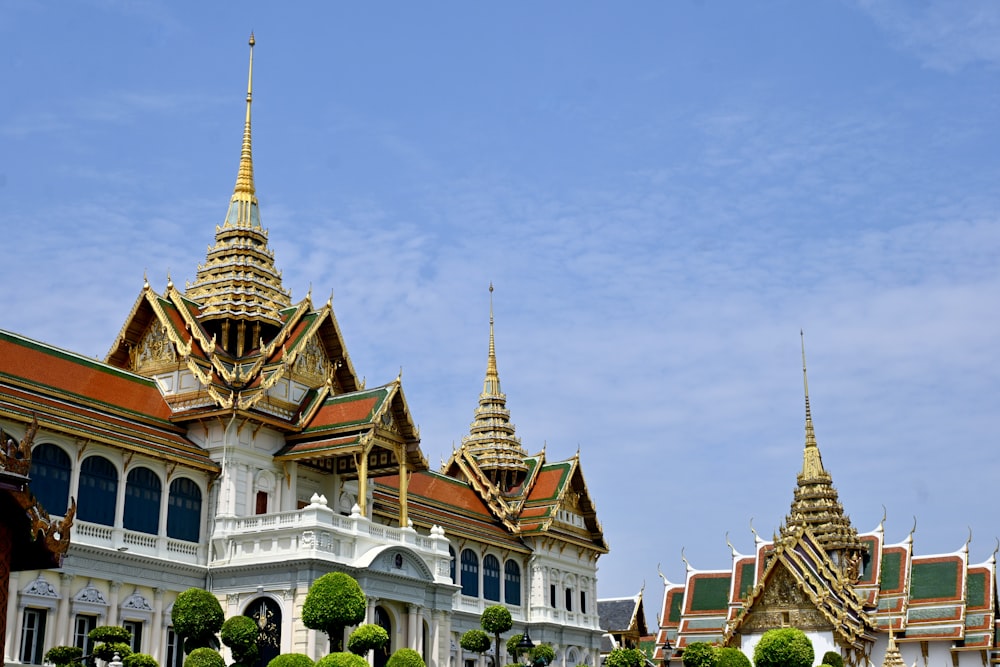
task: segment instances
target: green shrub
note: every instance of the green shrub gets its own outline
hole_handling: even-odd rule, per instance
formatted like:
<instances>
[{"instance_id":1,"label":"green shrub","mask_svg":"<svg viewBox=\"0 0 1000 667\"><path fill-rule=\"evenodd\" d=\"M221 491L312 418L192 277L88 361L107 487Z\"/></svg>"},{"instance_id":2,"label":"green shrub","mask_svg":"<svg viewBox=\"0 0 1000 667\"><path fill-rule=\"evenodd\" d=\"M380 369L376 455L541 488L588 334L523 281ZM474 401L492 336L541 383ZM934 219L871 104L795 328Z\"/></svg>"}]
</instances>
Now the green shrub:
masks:
<instances>
[{"instance_id":1,"label":"green shrub","mask_svg":"<svg viewBox=\"0 0 1000 667\"><path fill-rule=\"evenodd\" d=\"M356 654L349 652L334 652L322 658L316 662L316 667L368 667L368 663L365 658Z\"/></svg>"},{"instance_id":2,"label":"green shrub","mask_svg":"<svg viewBox=\"0 0 1000 667\"><path fill-rule=\"evenodd\" d=\"M555 652L551 645L547 644L538 644L531 650L531 658L532 664L537 666L546 667L554 661L555 657Z\"/></svg>"},{"instance_id":3,"label":"green shrub","mask_svg":"<svg viewBox=\"0 0 1000 667\"><path fill-rule=\"evenodd\" d=\"M489 637L483 630L477 629L472 629L465 632L460 638L460 645L463 650L481 654L489 650L491 642Z\"/></svg>"},{"instance_id":4,"label":"green shrub","mask_svg":"<svg viewBox=\"0 0 1000 667\"><path fill-rule=\"evenodd\" d=\"M392 654L385 667L426 667L425 663L418 652L409 648L400 648Z\"/></svg>"},{"instance_id":5,"label":"green shrub","mask_svg":"<svg viewBox=\"0 0 1000 667\"><path fill-rule=\"evenodd\" d=\"M125 642L103 642L96 645L93 651L93 655L97 658L106 662L110 662L116 653L122 660L131 655L132 651L130 645Z\"/></svg>"},{"instance_id":6,"label":"green shrub","mask_svg":"<svg viewBox=\"0 0 1000 667\"><path fill-rule=\"evenodd\" d=\"M835 651L827 651L822 658L822 663L831 667L844 667L844 660L840 653Z\"/></svg>"},{"instance_id":7,"label":"green shrub","mask_svg":"<svg viewBox=\"0 0 1000 667\"><path fill-rule=\"evenodd\" d=\"M645 655L638 649L616 648L609 653L605 661L605 667L641 667L644 663L645 659Z\"/></svg>"},{"instance_id":8,"label":"green shrub","mask_svg":"<svg viewBox=\"0 0 1000 667\"><path fill-rule=\"evenodd\" d=\"M496 655L500 657L500 635L505 632L511 629L513 623L511 615L508 609L502 605L491 605L484 610L481 616L480 621L481 627L488 633L493 635L495 639Z\"/></svg>"},{"instance_id":9,"label":"green shrub","mask_svg":"<svg viewBox=\"0 0 1000 667\"><path fill-rule=\"evenodd\" d=\"M511 664L520 664L517 662L520 658L517 647L524 635L519 633L512 636L506 641L506 650L508 654L514 662Z\"/></svg>"},{"instance_id":10,"label":"green shrub","mask_svg":"<svg viewBox=\"0 0 1000 667\"><path fill-rule=\"evenodd\" d=\"M363 622L366 611L366 598L356 580L349 575L339 572L330 572L316 579L310 587L305 600L302 613L302 621L307 628L319 630L324 632L329 636L331 653L340 650L345 627Z\"/></svg>"},{"instance_id":11,"label":"green shrub","mask_svg":"<svg viewBox=\"0 0 1000 667\"><path fill-rule=\"evenodd\" d=\"M267 664L267 667L314 667L314 661L306 655L301 653L290 653L278 655Z\"/></svg>"},{"instance_id":12,"label":"green shrub","mask_svg":"<svg viewBox=\"0 0 1000 667\"><path fill-rule=\"evenodd\" d=\"M350 652L360 656L366 656L371 650L383 648L389 643L389 637L387 631L379 625L375 624L363 624L356 629L349 635L347 648Z\"/></svg>"},{"instance_id":13,"label":"green shrub","mask_svg":"<svg viewBox=\"0 0 1000 667\"><path fill-rule=\"evenodd\" d=\"M218 648L219 644L216 635L221 628L225 619L223 611L216 597L207 590L191 587L179 595L173 605L171 620L175 633L184 640L184 651L189 653L198 648Z\"/></svg>"},{"instance_id":14,"label":"green shrub","mask_svg":"<svg viewBox=\"0 0 1000 667\"><path fill-rule=\"evenodd\" d=\"M210 648L204 647L193 649L190 653L184 660L183 667L226 667L225 662L221 655L216 651Z\"/></svg>"},{"instance_id":15,"label":"green shrub","mask_svg":"<svg viewBox=\"0 0 1000 667\"><path fill-rule=\"evenodd\" d=\"M722 647L715 650L715 667L752 667L750 660L743 652L736 648L730 647Z\"/></svg>"},{"instance_id":16,"label":"green shrub","mask_svg":"<svg viewBox=\"0 0 1000 667\"><path fill-rule=\"evenodd\" d=\"M134 653L123 659L123 663L124 667L159 667L158 662L150 655L142 653Z\"/></svg>"},{"instance_id":17,"label":"green shrub","mask_svg":"<svg viewBox=\"0 0 1000 667\"><path fill-rule=\"evenodd\" d=\"M684 667L715 667L715 647L706 642L692 642L683 649L682 660Z\"/></svg>"},{"instance_id":18,"label":"green shrub","mask_svg":"<svg viewBox=\"0 0 1000 667\"><path fill-rule=\"evenodd\" d=\"M121 626L99 626L91 630L88 634L89 639L95 642L121 642L126 643L131 641L132 633Z\"/></svg>"},{"instance_id":19,"label":"green shrub","mask_svg":"<svg viewBox=\"0 0 1000 667\"><path fill-rule=\"evenodd\" d=\"M51 663L59 667L72 664L80 660L83 655L83 649L75 646L56 646L49 649L45 654L43 659L45 663Z\"/></svg>"},{"instance_id":20,"label":"green shrub","mask_svg":"<svg viewBox=\"0 0 1000 667\"><path fill-rule=\"evenodd\" d=\"M813 647L810 641L802 631L796 628L775 628L764 633L754 650L754 666L759 667L811 667L815 656Z\"/></svg>"},{"instance_id":21,"label":"green shrub","mask_svg":"<svg viewBox=\"0 0 1000 667\"><path fill-rule=\"evenodd\" d=\"M221 629L221 638L224 644L230 648L234 659L234 664L245 665L255 663L258 655L258 641L259 629L256 622L248 616L234 616L224 622Z\"/></svg>"}]
</instances>

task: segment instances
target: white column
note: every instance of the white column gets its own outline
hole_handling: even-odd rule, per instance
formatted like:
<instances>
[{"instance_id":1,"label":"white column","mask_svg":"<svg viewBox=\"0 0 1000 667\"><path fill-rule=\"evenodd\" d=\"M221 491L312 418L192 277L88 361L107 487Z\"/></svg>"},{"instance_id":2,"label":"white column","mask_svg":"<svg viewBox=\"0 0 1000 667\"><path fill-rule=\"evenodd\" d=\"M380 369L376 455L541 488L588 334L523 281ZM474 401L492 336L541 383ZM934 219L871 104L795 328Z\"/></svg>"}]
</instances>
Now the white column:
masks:
<instances>
[{"instance_id":1,"label":"white column","mask_svg":"<svg viewBox=\"0 0 1000 667\"><path fill-rule=\"evenodd\" d=\"M69 632L69 625L68 616L71 593L71 587L73 575L65 573L60 573L60 598L57 609L56 618L56 633L55 637L56 645L69 645L73 642ZM13 617L9 617L8 623L10 623Z\"/></svg>"},{"instance_id":2,"label":"white column","mask_svg":"<svg viewBox=\"0 0 1000 667\"><path fill-rule=\"evenodd\" d=\"M107 623L107 625L112 626L118 625L119 603L119 596L121 585L121 583L117 581L112 581L110 584L110 596Z\"/></svg>"},{"instance_id":3,"label":"white column","mask_svg":"<svg viewBox=\"0 0 1000 667\"><path fill-rule=\"evenodd\" d=\"M417 623L418 618L416 605L410 604L406 606L407 614L407 630L408 636L405 645L409 648L416 649Z\"/></svg>"},{"instance_id":4,"label":"white column","mask_svg":"<svg viewBox=\"0 0 1000 667\"><path fill-rule=\"evenodd\" d=\"M5 640L5 647L4 664L10 664L14 662L14 657L18 655L15 640L17 634L16 630L20 627L22 621L17 615L19 593L19 572L12 571L10 574L7 607L6 611L7 617Z\"/></svg>"},{"instance_id":5,"label":"white column","mask_svg":"<svg viewBox=\"0 0 1000 667\"><path fill-rule=\"evenodd\" d=\"M162 640L165 633L163 626L164 589L156 587L153 592L154 593L153 614L151 626L149 631L150 639L150 644L148 654L155 657L160 655Z\"/></svg>"}]
</instances>

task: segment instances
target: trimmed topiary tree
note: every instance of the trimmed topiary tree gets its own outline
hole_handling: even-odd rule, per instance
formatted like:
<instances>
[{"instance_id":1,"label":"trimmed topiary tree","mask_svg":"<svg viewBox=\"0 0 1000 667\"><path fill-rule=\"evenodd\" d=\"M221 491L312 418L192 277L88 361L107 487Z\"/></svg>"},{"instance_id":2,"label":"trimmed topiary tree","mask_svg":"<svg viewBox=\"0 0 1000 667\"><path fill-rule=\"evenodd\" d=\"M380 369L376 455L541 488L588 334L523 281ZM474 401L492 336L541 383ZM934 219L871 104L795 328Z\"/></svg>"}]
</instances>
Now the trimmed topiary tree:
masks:
<instances>
[{"instance_id":1,"label":"trimmed topiary tree","mask_svg":"<svg viewBox=\"0 0 1000 667\"><path fill-rule=\"evenodd\" d=\"M200 647L192 650L188 656L184 660L183 667L226 667L225 662L221 655L216 651L207 647Z\"/></svg>"},{"instance_id":2,"label":"trimmed topiary tree","mask_svg":"<svg viewBox=\"0 0 1000 667\"><path fill-rule=\"evenodd\" d=\"M460 638L460 645L463 650L475 653L482 654L489 650L491 642L490 638L483 630L477 629L471 629L462 634Z\"/></svg>"},{"instance_id":3,"label":"trimmed topiary tree","mask_svg":"<svg viewBox=\"0 0 1000 667\"><path fill-rule=\"evenodd\" d=\"M400 648L391 655L385 667L426 667L421 655L415 650L408 648Z\"/></svg>"},{"instance_id":4,"label":"trimmed topiary tree","mask_svg":"<svg viewBox=\"0 0 1000 667\"><path fill-rule=\"evenodd\" d=\"M349 652L334 652L322 658L316 662L316 667L368 667L368 663L365 658L356 654Z\"/></svg>"},{"instance_id":5,"label":"trimmed topiary tree","mask_svg":"<svg viewBox=\"0 0 1000 667\"><path fill-rule=\"evenodd\" d=\"M551 645L547 644L537 644L531 651L531 663L537 667L546 667L554 661L555 657L555 652Z\"/></svg>"},{"instance_id":6,"label":"trimmed topiary tree","mask_svg":"<svg viewBox=\"0 0 1000 667\"><path fill-rule=\"evenodd\" d=\"M736 648L730 647L722 647L715 650L715 667L752 667L750 660L743 652Z\"/></svg>"},{"instance_id":7,"label":"trimmed topiary tree","mask_svg":"<svg viewBox=\"0 0 1000 667\"><path fill-rule=\"evenodd\" d=\"M354 577L341 572L330 572L316 579L310 587L305 600L302 613L302 621L307 628L319 630L324 632L329 636L331 653L340 652L345 628L359 623L364 619L366 611L366 600L364 594Z\"/></svg>"},{"instance_id":8,"label":"trimmed topiary tree","mask_svg":"<svg viewBox=\"0 0 1000 667\"><path fill-rule=\"evenodd\" d=\"M637 649L621 648L616 648L609 653L605 661L605 667L642 667L645 657L643 653Z\"/></svg>"},{"instance_id":9,"label":"trimmed topiary tree","mask_svg":"<svg viewBox=\"0 0 1000 667\"><path fill-rule=\"evenodd\" d=\"M309 656L300 653L279 654L269 662L266 667L314 667L315 663Z\"/></svg>"},{"instance_id":10,"label":"trimmed topiary tree","mask_svg":"<svg viewBox=\"0 0 1000 667\"><path fill-rule=\"evenodd\" d=\"M88 632L88 637L94 644L93 657L109 663L116 653L123 659L132 653L130 644L132 633L121 626L99 626Z\"/></svg>"},{"instance_id":11,"label":"trimmed topiary tree","mask_svg":"<svg viewBox=\"0 0 1000 667\"><path fill-rule=\"evenodd\" d=\"M171 619L175 634L182 639L185 653L192 653L194 649L201 648L219 649L219 643L216 636L225 621L223 610L217 598L207 590L196 588L190 588L180 594L173 604Z\"/></svg>"},{"instance_id":12,"label":"trimmed topiary tree","mask_svg":"<svg viewBox=\"0 0 1000 667\"><path fill-rule=\"evenodd\" d=\"M231 650L235 667L249 666L256 662L259 653L258 644L259 629L255 620L247 616L234 616L224 622L221 629L221 640Z\"/></svg>"},{"instance_id":13,"label":"trimmed topiary tree","mask_svg":"<svg viewBox=\"0 0 1000 667\"><path fill-rule=\"evenodd\" d=\"M49 649L44 655L43 659L45 663L50 663L59 667L70 665L79 662L83 655L82 648L74 646L56 646Z\"/></svg>"},{"instance_id":14,"label":"trimmed topiary tree","mask_svg":"<svg viewBox=\"0 0 1000 667\"><path fill-rule=\"evenodd\" d=\"M356 629L349 635L347 647L350 652L363 657L366 657L370 651L384 648L389 643L389 637L387 632L384 628L377 624L363 624Z\"/></svg>"},{"instance_id":15,"label":"trimmed topiary tree","mask_svg":"<svg viewBox=\"0 0 1000 667\"><path fill-rule=\"evenodd\" d=\"M485 632L491 634L495 637L496 659L498 665L501 654L500 643L500 635L505 632L511 629L513 623L511 615L508 609L502 605L493 605L486 608L483 612L480 620L481 626Z\"/></svg>"},{"instance_id":16,"label":"trimmed topiary tree","mask_svg":"<svg viewBox=\"0 0 1000 667\"><path fill-rule=\"evenodd\" d=\"M142 653L133 653L122 660L124 667L159 667L159 664L153 656Z\"/></svg>"},{"instance_id":17,"label":"trimmed topiary tree","mask_svg":"<svg viewBox=\"0 0 1000 667\"><path fill-rule=\"evenodd\" d=\"M511 662L516 664L519 661L518 646L524 634L518 633L509 638L506 643L506 650L508 655L511 659Z\"/></svg>"},{"instance_id":18,"label":"trimmed topiary tree","mask_svg":"<svg viewBox=\"0 0 1000 667\"><path fill-rule=\"evenodd\" d=\"M683 649L682 660L684 667L715 667L715 647L706 642L692 642Z\"/></svg>"},{"instance_id":19,"label":"trimmed topiary tree","mask_svg":"<svg viewBox=\"0 0 1000 667\"><path fill-rule=\"evenodd\" d=\"M301 653L290 653L278 655L267 664L267 667L314 667L315 663L309 656Z\"/></svg>"},{"instance_id":20,"label":"trimmed topiary tree","mask_svg":"<svg viewBox=\"0 0 1000 667\"><path fill-rule=\"evenodd\" d=\"M822 663L834 667L844 667L844 661L842 656L839 652L833 651L827 651L822 658Z\"/></svg>"},{"instance_id":21,"label":"trimmed topiary tree","mask_svg":"<svg viewBox=\"0 0 1000 667\"><path fill-rule=\"evenodd\" d=\"M796 628L775 628L764 633L754 650L754 667L812 667L815 655L813 647L810 641L802 631Z\"/></svg>"}]
</instances>

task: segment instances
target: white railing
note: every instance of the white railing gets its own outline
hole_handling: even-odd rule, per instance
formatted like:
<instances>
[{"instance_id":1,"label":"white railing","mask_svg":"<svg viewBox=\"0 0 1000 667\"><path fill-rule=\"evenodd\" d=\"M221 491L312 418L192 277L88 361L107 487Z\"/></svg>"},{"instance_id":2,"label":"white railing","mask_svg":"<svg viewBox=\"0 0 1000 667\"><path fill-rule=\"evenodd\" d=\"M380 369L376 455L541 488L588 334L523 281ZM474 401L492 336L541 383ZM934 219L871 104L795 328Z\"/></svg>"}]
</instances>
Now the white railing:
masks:
<instances>
[{"instance_id":1,"label":"white railing","mask_svg":"<svg viewBox=\"0 0 1000 667\"><path fill-rule=\"evenodd\" d=\"M72 527L70 543L108 549L122 553L135 554L186 563L204 563L204 557L200 544L100 524L92 523L76 519Z\"/></svg>"},{"instance_id":2,"label":"white railing","mask_svg":"<svg viewBox=\"0 0 1000 667\"><path fill-rule=\"evenodd\" d=\"M375 523L361 514L356 506L351 516L341 516L328 507L323 497L315 495L310 505L301 509L246 517L217 516L212 527L210 563L214 566L233 564L285 561L295 558L312 558L356 566L362 559L367 566L381 549L392 545L405 546L421 558L437 581L450 583L448 542L441 527L433 527L429 535L419 535L412 527L401 528Z\"/></svg>"}]
</instances>

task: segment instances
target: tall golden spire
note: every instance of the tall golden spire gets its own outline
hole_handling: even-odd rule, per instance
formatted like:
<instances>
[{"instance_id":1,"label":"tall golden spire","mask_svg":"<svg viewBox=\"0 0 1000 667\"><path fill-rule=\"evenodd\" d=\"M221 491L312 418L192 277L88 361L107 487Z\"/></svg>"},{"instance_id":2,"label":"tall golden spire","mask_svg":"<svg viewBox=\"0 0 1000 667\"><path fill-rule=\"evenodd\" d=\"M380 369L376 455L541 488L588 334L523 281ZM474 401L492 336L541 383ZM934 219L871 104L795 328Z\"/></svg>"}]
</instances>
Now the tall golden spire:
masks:
<instances>
[{"instance_id":1,"label":"tall golden spire","mask_svg":"<svg viewBox=\"0 0 1000 667\"><path fill-rule=\"evenodd\" d=\"M804 333L800 331L802 342L803 376L805 400L805 442L802 469L798 476L790 512L781 531L783 536L788 536L797 528L808 527L835 563L845 568L845 574L848 566L854 564L866 548L843 510L830 474L825 470L815 435L810 407L804 345Z\"/></svg>"},{"instance_id":2,"label":"tall golden spire","mask_svg":"<svg viewBox=\"0 0 1000 667\"><path fill-rule=\"evenodd\" d=\"M515 434L515 427L510 421L510 413L506 406L506 397L501 390L496 360L492 293L493 287L492 282L489 287L490 295L490 315L489 346L486 376L469 434L462 439L462 445L475 458L480 469L505 493L519 486L526 475L528 468L524 459L528 456Z\"/></svg>"},{"instance_id":3,"label":"tall golden spire","mask_svg":"<svg viewBox=\"0 0 1000 667\"><path fill-rule=\"evenodd\" d=\"M244 129L240 160L236 182L224 223L216 228L215 244L208 249L206 263L199 265L195 282L187 285L186 296L198 302L202 306L201 317L202 323L219 322L205 327L218 336L223 349L238 356L255 347L261 338L268 339L282 324L281 310L291 305L291 295L282 285L280 272L275 268L273 252L267 245L267 231L262 228L253 175L251 129L254 34L249 39L250 52Z\"/></svg>"},{"instance_id":4,"label":"tall golden spire","mask_svg":"<svg viewBox=\"0 0 1000 667\"><path fill-rule=\"evenodd\" d=\"M817 478L827 474L822 465L822 460L815 436L810 407L806 361L804 345L804 332L800 330L805 403L805 427L806 437L802 476L808 478Z\"/></svg>"}]
</instances>

